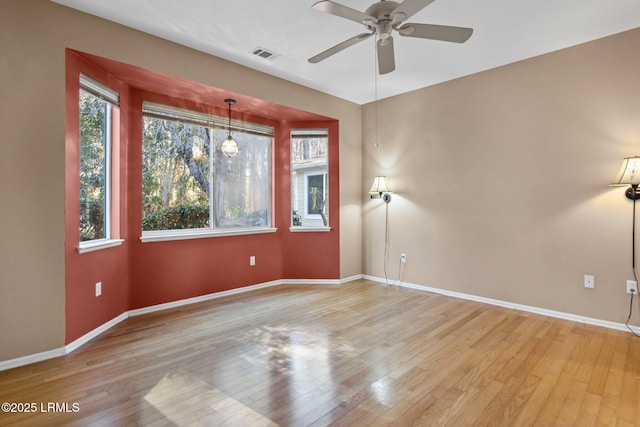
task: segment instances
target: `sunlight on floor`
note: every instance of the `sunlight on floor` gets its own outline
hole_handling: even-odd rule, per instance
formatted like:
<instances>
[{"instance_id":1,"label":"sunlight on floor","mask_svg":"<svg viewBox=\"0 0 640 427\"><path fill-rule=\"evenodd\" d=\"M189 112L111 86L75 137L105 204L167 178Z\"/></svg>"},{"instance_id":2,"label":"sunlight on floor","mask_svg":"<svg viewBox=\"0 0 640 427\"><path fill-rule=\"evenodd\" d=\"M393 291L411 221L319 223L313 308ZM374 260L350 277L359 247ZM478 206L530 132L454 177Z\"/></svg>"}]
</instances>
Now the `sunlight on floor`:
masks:
<instances>
[{"instance_id":1,"label":"sunlight on floor","mask_svg":"<svg viewBox=\"0 0 640 427\"><path fill-rule=\"evenodd\" d=\"M240 341L250 343L255 351L246 353L241 357L250 362L286 374L294 374L298 372L306 373L310 370L322 376L328 376L331 372L331 361L329 357L329 348L335 354L341 357L346 356L354 357L357 353L354 347L341 337L330 336L326 330L311 330L299 325L291 325L282 323L274 325L264 325L256 328L238 339ZM323 379L318 377L318 381Z\"/></svg>"},{"instance_id":2,"label":"sunlight on floor","mask_svg":"<svg viewBox=\"0 0 640 427\"><path fill-rule=\"evenodd\" d=\"M202 425L222 425L278 426L273 422L201 380L185 372L176 372L165 375L145 396L145 400L172 422L178 426L195 424Z\"/></svg>"}]
</instances>

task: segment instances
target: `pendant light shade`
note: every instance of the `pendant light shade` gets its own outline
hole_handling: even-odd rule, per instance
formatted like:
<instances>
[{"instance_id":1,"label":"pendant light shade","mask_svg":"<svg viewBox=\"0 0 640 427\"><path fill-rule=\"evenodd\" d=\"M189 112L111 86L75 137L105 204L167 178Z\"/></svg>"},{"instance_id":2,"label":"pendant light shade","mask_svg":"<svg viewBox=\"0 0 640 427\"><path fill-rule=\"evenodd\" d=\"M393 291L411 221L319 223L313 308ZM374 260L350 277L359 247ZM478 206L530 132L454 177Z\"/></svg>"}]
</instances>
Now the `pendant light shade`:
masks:
<instances>
[{"instance_id":1,"label":"pendant light shade","mask_svg":"<svg viewBox=\"0 0 640 427\"><path fill-rule=\"evenodd\" d=\"M222 142L221 147L222 152L228 157L233 157L238 153L239 149L237 142L230 134L226 139Z\"/></svg>"},{"instance_id":2,"label":"pendant light shade","mask_svg":"<svg viewBox=\"0 0 640 427\"><path fill-rule=\"evenodd\" d=\"M231 105L236 103L236 99L225 99L225 101L228 105L228 135L226 139L222 142L221 147L221 151L229 158L233 157L238 154L239 149L237 141L231 136Z\"/></svg>"}]
</instances>

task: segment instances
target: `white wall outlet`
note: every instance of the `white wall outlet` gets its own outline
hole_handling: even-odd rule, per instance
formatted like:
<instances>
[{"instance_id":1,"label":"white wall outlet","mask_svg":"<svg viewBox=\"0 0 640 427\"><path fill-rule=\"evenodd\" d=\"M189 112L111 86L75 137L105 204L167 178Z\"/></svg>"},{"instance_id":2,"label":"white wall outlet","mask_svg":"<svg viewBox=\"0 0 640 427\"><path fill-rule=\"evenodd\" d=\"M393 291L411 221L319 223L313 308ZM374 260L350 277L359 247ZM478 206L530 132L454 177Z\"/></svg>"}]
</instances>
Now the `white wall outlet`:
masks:
<instances>
[{"instance_id":1,"label":"white wall outlet","mask_svg":"<svg viewBox=\"0 0 640 427\"><path fill-rule=\"evenodd\" d=\"M595 286L595 279L593 275L584 275L584 287L587 288L594 288Z\"/></svg>"},{"instance_id":2,"label":"white wall outlet","mask_svg":"<svg viewBox=\"0 0 640 427\"><path fill-rule=\"evenodd\" d=\"M250 256L250 258L249 262L250 266L255 266L256 262L256 257L254 256Z\"/></svg>"},{"instance_id":3,"label":"white wall outlet","mask_svg":"<svg viewBox=\"0 0 640 427\"><path fill-rule=\"evenodd\" d=\"M406 263L407 261L407 255L403 253L404 254L401 254L400 258L400 262L402 263Z\"/></svg>"},{"instance_id":4,"label":"white wall outlet","mask_svg":"<svg viewBox=\"0 0 640 427\"><path fill-rule=\"evenodd\" d=\"M101 295L102 291L102 284L101 282L97 282L95 285L95 296L97 297Z\"/></svg>"},{"instance_id":5,"label":"white wall outlet","mask_svg":"<svg viewBox=\"0 0 640 427\"><path fill-rule=\"evenodd\" d=\"M632 280L627 280L626 286L627 294L631 294L633 293L637 295L638 293L638 285L636 281Z\"/></svg>"}]
</instances>

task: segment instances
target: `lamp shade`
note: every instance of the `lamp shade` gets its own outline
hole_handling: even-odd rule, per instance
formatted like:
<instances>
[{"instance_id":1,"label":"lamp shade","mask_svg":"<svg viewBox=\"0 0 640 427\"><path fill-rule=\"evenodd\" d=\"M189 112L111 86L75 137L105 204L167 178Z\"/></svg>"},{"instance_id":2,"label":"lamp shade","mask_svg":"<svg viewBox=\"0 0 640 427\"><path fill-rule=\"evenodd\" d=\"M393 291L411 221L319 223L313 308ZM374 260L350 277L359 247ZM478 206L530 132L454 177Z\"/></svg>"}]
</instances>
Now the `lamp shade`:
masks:
<instances>
[{"instance_id":1,"label":"lamp shade","mask_svg":"<svg viewBox=\"0 0 640 427\"><path fill-rule=\"evenodd\" d=\"M228 157L233 157L238 154L239 149L237 141L230 135L222 142L221 147L221 151Z\"/></svg>"},{"instance_id":2,"label":"lamp shade","mask_svg":"<svg viewBox=\"0 0 640 427\"><path fill-rule=\"evenodd\" d=\"M622 165L618 173L610 185L614 186L619 185L636 185L640 184L640 157L635 156L633 157L627 157L623 159Z\"/></svg>"},{"instance_id":3,"label":"lamp shade","mask_svg":"<svg viewBox=\"0 0 640 427\"><path fill-rule=\"evenodd\" d=\"M375 194L390 193L391 191L386 181L386 177L384 176L376 176L374 179L373 184L370 190L369 191L370 194Z\"/></svg>"}]
</instances>

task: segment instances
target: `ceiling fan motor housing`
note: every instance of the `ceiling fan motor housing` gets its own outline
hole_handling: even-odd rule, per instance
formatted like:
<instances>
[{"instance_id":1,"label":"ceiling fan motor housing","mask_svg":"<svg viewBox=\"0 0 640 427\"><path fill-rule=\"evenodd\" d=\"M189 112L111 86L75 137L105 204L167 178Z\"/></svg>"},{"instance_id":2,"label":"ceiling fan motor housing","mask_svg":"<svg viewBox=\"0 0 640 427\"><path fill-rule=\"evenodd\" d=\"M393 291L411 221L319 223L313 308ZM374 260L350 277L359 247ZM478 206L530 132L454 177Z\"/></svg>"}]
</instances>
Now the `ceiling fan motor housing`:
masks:
<instances>
[{"instance_id":1,"label":"ceiling fan motor housing","mask_svg":"<svg viewBox=\"0 0 640 427\"><path fill-rule=\"evenodd\" d=\"M378 38L382 40L391 37L391 32L393 28L394 21L391 14L400 4L391 0L387 1L383 0L370 6L364 13L376 18L377 22L373 22L369 19L362 22L370 31L376 31Z\"/></svg>"},{"instance_id":2,"label":"ceiling fan motor housing","mask_svg":"<svg viewBox=\"0 0 640 427\"><path fill-rule=\"evenodd\" d=\"M378 19L378 20L386 18L387 19L391 19L390 13L398 7L399 3L390 0L386 1L383 0L370 6L370 7L366 9L365 14L372 16Z\"/></svg>"}]
</instances>

